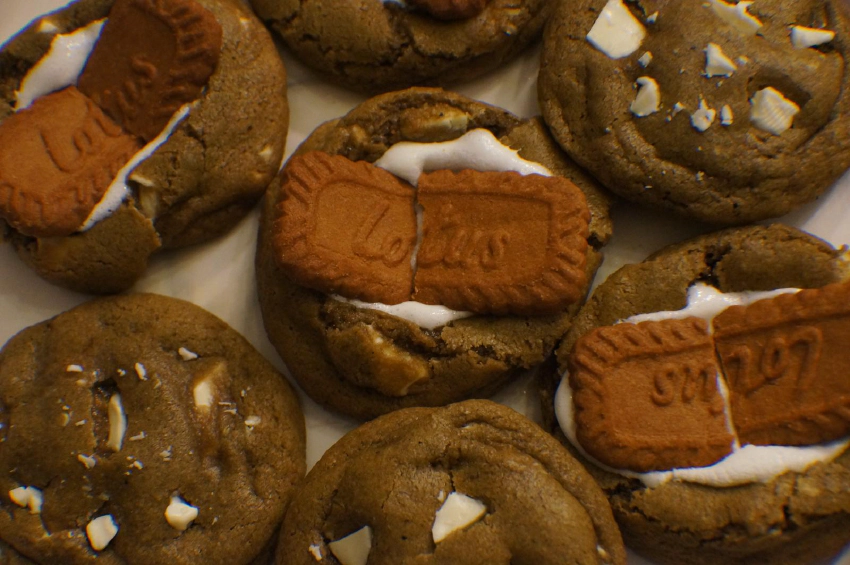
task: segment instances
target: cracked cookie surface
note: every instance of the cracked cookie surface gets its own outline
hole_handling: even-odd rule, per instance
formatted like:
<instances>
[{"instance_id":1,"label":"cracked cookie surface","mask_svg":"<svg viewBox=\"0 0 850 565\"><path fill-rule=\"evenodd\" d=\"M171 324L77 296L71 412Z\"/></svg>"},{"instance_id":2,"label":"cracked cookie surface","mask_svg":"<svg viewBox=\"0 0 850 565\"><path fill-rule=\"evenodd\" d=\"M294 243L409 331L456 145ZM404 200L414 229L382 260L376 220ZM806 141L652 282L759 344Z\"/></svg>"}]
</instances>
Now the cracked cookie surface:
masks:
<instances>
[{"instance_id":1,"label":"cracked cookie surface","mask_svg":"<svg viewBox=\"0 0 850 565\"><path fill-rule=\"evenodd\" d=\"M336 563L340 555L333 542L368 526L372 542L363 546L370 563L449 563L461 565L471 563L546 563L625 564L625 553L605 500L587 473L556 441L534 424L509 408L488 401L474 400L439 408L414 408L394 412L355 429L330 448L312 470L287 511L277 555L277 565ZM449 509L457 498L478 509L472 516ZM466 519L445 521L464 524L460 527L440 528L440 514Z\"/></svg>"},{"instance_id":2,"label":"cracked cookie surface","mask_svg":"<svg viewBox=\"0 0 850 565\"><path fill-rule=\"evenodd\" d=\"M1 486L0 538L16 552L38 563L135 563L139 564L194 563L266 563L292 487L303 475L305 467L304 421L298 401L283 377L243 338L216 317L187 302L155 295L141 294L93 301L18 333L0 353ZM90 529L93 521L110 516L118 531L102 548ZM20 493L35 493L38 504L23 499Z\"/></svg>"},{"instance_id":3,"label":"cracked cookie surface","mask_svg":"<svg viewBox=\"0 0 850 565\"><path fill-rule=\"evenodd\" d=\"M266 332L300 386L316 401L331 409L365 420L402 407L442 405L469 397L486 397L509 380L542 362L567 329L577 303L557 314L541 316L475 316L430 330L382 312L361 308L293 283L276 262L272 241L275 206L281 193L279 179L271 185L263 206L257 256L258 291ZM401 141L440 142L458 138L471 129L486 128L526 159L543 164L554 173L572 180L585 194L591 214L587 267L589 281L601 261L600 250L610 236L609 201L592 180L569 161L551 140L539 120L520 120L508 112L438 89L416 88L374 97L344 117L319 126L296 152L300 154L316 150L374 163L392 145Z\"/></svg>"},{"instance_id":4,"label":"cracked cookie surface","mask_svg":"<svg viewBox=\"0 0 850 565\"><path fill-rule=\"evenodd\" d=\"M725 489L675 481L650 489L637 480L610 473L583 460L608 496L627 545L661 563L734 564L766 563L801 564L834 554L850 540L850 452L845 452L829 464L818 464L801 473L788 472L767 483L751 483ZM685 307L687 289L697 281L706 282L724 292L763 291L779 288L817 288L850 278L850 264L844 250L836 250L820 240L795 229L780 225L731 229L707 235L665 248L641 263L625 266L598 287L576 318L557 353L563 368L576 341L594 328L609 325L636 314L675 310ZM562 376L554 366L542 371L541 384L545 425L576 455L554 418L553 396Z\"/></svg>"},{"instance_id":5,"label":"cracked cookie surface","mask_svg":"<svg viewBox=\"0 0 850 565\"><path fill-rule=\"evenodd\" d=\"M467 80L497 67L516 54L538 36L553 4L544 0L489 0L481 12L471 17L449 21L437 19L425 13L407 10L398 3L375 0L351 0L331 4L309 0L251 0L254 10L303 62L355 89L375 93L417 85L434 84L446 85L458 81Z\"/></svg>"}]
</instances>

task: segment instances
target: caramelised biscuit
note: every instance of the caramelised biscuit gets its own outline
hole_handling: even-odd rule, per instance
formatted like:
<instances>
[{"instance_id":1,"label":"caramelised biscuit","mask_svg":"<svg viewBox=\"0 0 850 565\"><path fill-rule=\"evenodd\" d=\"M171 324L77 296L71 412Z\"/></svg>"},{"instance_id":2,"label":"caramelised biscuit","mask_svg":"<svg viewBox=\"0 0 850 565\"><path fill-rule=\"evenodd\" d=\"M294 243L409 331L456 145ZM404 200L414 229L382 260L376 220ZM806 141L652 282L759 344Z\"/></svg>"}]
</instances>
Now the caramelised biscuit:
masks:
<instances>
[{"instance_id":1,"label":"caramelised biscuit","mask_svg":"<svg viewBox=\"0 0 850 565\"><path fill-rule=\"evenodd\" d=\"M624 564L625 552L605 500L590 477L554 439L524 417L510 409L488 401L469 401L435 409L412 408L391 413L353 430L329 449L308 475L288 509L280 537L276 561L277 565L302 565L340 563L348 565L371 563L538 563Z\"/></svg>"},{"instance_id":2,"label":"caramelised biscuit","mask_svg":"<svg viewBox=\"0 0 850 565\"><path fill-rule=\"evenodd\" d=\"M0 540L36 563L174 563L266 564L293 485L303 477L305 466L304 420L295 394L284 378L245 340L218 318L187 302L155 295L131 295L90 302L19 333L0 352L0 417L3 448L0 452Z\"/></svg>"},{"instance_id":3,"label":"caramelised biscuit","mask_svg":"<svg viewBox=\"0 0 850 565\"><path fill-rule=\"evenodd\" d=\"M850 381L847 377L847 368L850 364L847 341L850 336L850 283L843 283L760 301L746 307L733 307L718 315L714 322L718 353L730 390L731 416L741 442L762 445L807 445L827 442L850 435Z\"/></svg>"},{"instance_id":4,"label":"caramelised biscuit","mask_svg":"<svg viewBox=\"0 0 850 565\"><path fill-rule=\"evenodd\" d=\"M579 339L569 361L570 384L572 388L578 439L590 455L610 467L642 472L675 468L707 466L731 453L734 438L727 428L723 399L718 389L718 369L713 343L705 320L698 318L634 324L625 323L596 329Z\"/></svg>"},{"instance_id":5,"label":"caramelised biscuit","mask_svg":"<svg viewBox=\"0 0 850 565\"><path fill-rule=\"evenodd\" d=\"M28 236L45 237L69 235L79 228L105 193L116 173L142 147L137 138L127 134L94 104L73 86L41 98L29 108L11 116L0 124L0 215L11 227Z\"/></svg>"},{"instance_id":6,"label":"caramelised biscuit","mask_svg":"<svg viewBox=\"0 0 850 565\"><path fill-rule=\"evenodd\" d=\"M531 315L555 312L582 299L586 285L586 255L590 216L582 191L568 179L506 172L452 171L443 170L424 174L419 179L417 201L422 210L422 240L417 255L413 300L429 304L440 304L453 309L485 313Z\"/></svg>"},{"instance_id":7,"label":"caramelised biscuit","mask_svg":"<svg viewBox=\"0 0 850 565\"><path fill-rule=\"evenodd\" d=\"M108 20L79 80L79 89L91 98L128 131L149 141L158 135L181 106L198 98L218 64L222 42L222 30L212 13L194 0L117 0L109 14Z\"/></svg>"},{"instance_id":8,"label":"caramelised biscuit","mask_svg":"<svg viewBox=\"0 0 850 565\"><path fill-rule=\"evenodd\" d=\"M554 314L539 316L477 316L439 322L413 321L341 300L295 283L278 261L275 245L277 213L284 193L278 178L269 188L262 212L256 263L258 295L268 337L306 393L324 406L365 420L402 407L442 405L465 398L488 396L510 379L542 362L568 327L576 304ZM555 175L569 179L583 191L590 213L585 279L590 280L601 259L599 249L610 238L609 199L592 180L570 162L551 139L539 119L521 120L503 110L439 89L416 88L375 97L352 110L348 115L319 126L296 152L297 156L318 150L354 161L376 162L392 146L401 142L443 142L460 138L471 130L485 129L529 161L543 165ZM426 306L429 312L440 310Z\"/></svg>"},{"instance_id":9,"label":"caramelised biscuit","mask_svg":"<svg viewBox=\"0 0 850 565\"><path fill-rule=\"evenodd\" d=\"M717 0L702 3L649 0L638 3L615 0L560 1L545 35L538 94L543 116L559 143L610 190L632 201L713 223L741 224L786 213L823 193L850 165L850 113L847 108L850 89L850 7L842 0L788 2Z\"/></svg>"},{"instance_id":10,"label":"caramelised biscuit","mask_svg":"<svg viewBox=\"0 0 850 565\"><path fill-rule=\"evenodd\" d=\"M582 459L608 496L627 545L659 563L734 564L781 563L786 565L810 563L837 554L850 540L850 451L845 451L830 462L813 465L804 471L788 472L764 482L739 483L730 489L676 480L653 486L604 470ZM557 353L565 368L567 356L582 335L637 314L683 309L688 290L696 281L706 281L723 292L764 291L779 288L818 288L850 279L846 253L800 231L781 225L738 228L709 234L663 249L643 262L621 268L600 285L575 320ZM545 423L574 454L578 454L553 418L554 391L561 379L558 371L552 370L541 380Z\"/></svg>"},{"instance_id":11,"label":"caramelised biscuit","mask_svg":"<svg viewBox=\"0 0 850 565\"><path fill-rule=\"evenodd\" d=\"M372 93L385 92L417 85L434 84L445 85L474 78L507 62L538 37L555 4L547 0L440 0L418 0L408 3L385 0L348 0L331 5L320 2L301 2L289 0L251 0L251 4L257 14L303 62L351 88ZM463 17L452 19L440 19L450 15Z\"/></svg>"}]
</instances>

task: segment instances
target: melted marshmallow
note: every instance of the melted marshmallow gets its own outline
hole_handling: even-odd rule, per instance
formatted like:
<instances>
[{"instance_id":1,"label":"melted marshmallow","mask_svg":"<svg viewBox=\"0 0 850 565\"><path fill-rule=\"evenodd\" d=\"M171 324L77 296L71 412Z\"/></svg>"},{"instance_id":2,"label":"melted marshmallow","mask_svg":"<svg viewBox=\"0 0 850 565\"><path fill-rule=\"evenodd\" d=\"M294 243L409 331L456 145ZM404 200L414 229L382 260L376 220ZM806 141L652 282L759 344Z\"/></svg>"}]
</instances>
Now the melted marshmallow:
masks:
<instances>
[{"instance_id":1,"label":"melted marshmallow","mask_svg":"<svg viewBox=\"0 0 850 565\"><path fill-rule=\"evenodd\" d=\"M15 93L16 97L15 111L20 111L30 106L37 98L76 84L91 52L100 35L105 19L100 19L69 34L61 34L54 37L49 51L27 74L21 84L21 89Z\"/></svg>"},{"instance_id":2,"label":"melted marshmallow","mask_svg":"<svg viewBox=\"0 0 850 565\"><path fill-rule=\"evenodd\" d=\"M380 303L369 303L336 295L331 296L338 301L349 303L357 307L376 310L407 320L423 328L432 330L456 320L475 315L471 312L458 311L439 305L432 305L411 301L393 305L388 305Z\"/></svg>"},{"instance_id":3,"label":"melted marshmallow","mask_svg":"<svg viewBox=\"0 0 850 565\"><path fill-rule=\"evenodd\" d=\"M569 385L568 375L564 374L555 399L555 413L561 429L569 440L586 458L605 470L642 481L646 486L652 488L673 480L703 484L715 487L726 487L755 482L765 483L787 472L802 472L816 463L829 462L836 458L850 446L850 438L824 444L800 447L786 446L762 446L748 445L741 447L736 444L731 455L710 466L697 468L684 468L644 473L615 469L602 464L587 454L577 440L572 391ZM702 284L696 284L688 290L688 306L681 310L635 315L621 322L628 323L699 317L710 321L723 310L736 305L746 306L758 300L771 298L780 294L797 292L798 289L781 289L765 292L721 293L712 287ZM718 379L721 394L726 398L726 388L722 379Z\"/></svg>"}]
</instances>

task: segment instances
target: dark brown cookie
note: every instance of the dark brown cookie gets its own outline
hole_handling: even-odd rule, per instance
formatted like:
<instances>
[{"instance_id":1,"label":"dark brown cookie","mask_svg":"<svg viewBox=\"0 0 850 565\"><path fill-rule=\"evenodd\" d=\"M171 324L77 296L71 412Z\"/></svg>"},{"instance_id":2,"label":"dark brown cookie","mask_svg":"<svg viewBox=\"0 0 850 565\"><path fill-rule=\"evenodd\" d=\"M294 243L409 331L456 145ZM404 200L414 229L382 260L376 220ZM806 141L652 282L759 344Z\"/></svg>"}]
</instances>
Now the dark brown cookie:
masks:
<instances>
[{"instance_id":1,"label":"dark brown cookie","mask_svg":"<svg viewBox=\"0 0 850 565\"><path fill-rule=\"evenodd\" d=\"M831 462L815 465L802 472L787 472L765 483L753 482L732 487L714 487L675 480L653 487L585 463L607 494L627 545L661 563L734 564L778 563L803 564L837 553L850 539L850 451L846 451ZM577 317L557 354L564 368L571 349L581 337L598 327L610 325L636 314L682 309L686 304L686 290L697 281L707 282L724 292L757 291L778 288L817 288L850 278L846 255L812 236L786 226L776 225L768 227L756 226L713 233L666 248L641 263L623 267L598 288ZM554 391L560 380L560 373L553 369L543 380L544 418L557 437L569 444L553 418Z\"/></svg>"},{"instance_id":2,"label":"dark brown cookie","mask_svg":"<svg viewBox=\"0 0 850 565\"><path fill-rule=\"evenodd\" d=\"M273 246L276 212L283 194L278 180L271 185L262 213L257 256L258 293L267 334L297 381L310 396L328 408L365 419L403 407L441 405L472 396L486 396L522 372L540 364L569 326L575 304L555 314L540 316L475 316L427 329L405 319L353 305L295 283L278 263ZM589 281L601 259L599 251L610 235L607 200L594 182L565 158L537 120L523 121L504 111L445 91L419 88L379 96L369 100L344 117L319 126L297 151L300 155L316 149L356 161L376 161L393 145L401 141L438 142L456 139L471 130L484 127L527 159L543 164L556 175L572 180L583 192L591 211L585 276Z\"/></svg>"},{"instance_id":3,"label":"dark brown cookie","mask_svg":"<svg viewBox=\"0 0 850 565\"><path fill-rule=\"evenodd\" d=\"M302 61L354 89L373 93L384 92L416 85L436 84L445 85L470 79L498 67L514 56L538 36L554 5L546 0L489 0L480 12L464 11L462 19L443 20L418 9L411 10L400 3L381 0L349 0L331 5L319 2L305 2L297 0L251 0L254 10ZM429 4L469 4L474 8L482 4L481 0L467 1L449 0Z\"/></svg>"},{"instance_id":4,"label":"dark brown cookie","mask_svg":"<svg viewBox=\"0 0 850 565\"><path fill-rule=\"evenodd\" d=\"M406 409L389 414L357 428L330 448L312 470L288 509L277 552L277 565L329 563L375 563L437 563L468 564L547 563L625 564L625 552L605 500L587 473L552 437L513 410L488 401L469 401L435 409ZM344 550L359 552L359 561L340 557ZM354 535L340 548L339 539Z\"/></svg>"},{"instance_id":5,"label":"dark brown cookie","mask_svg":"<svg viewBox=\"0 0 850 565\"><path fill-rule=\"evenodd\" d=\"M0 538L17 552L41 564L120 563L257 563L275 536L294 484L303 476L305 465L304 422L296 396L283 377L243 339L218 318L187 302L155 295L130 295L91 302L18 333L0 352L0 420L2 424Z\"/></svg>"},{"instance_id":6,"label":"dark brown cookie","mask_svg":"<svg viewBox=\"0 0 850 565\"><path fill-rule=\"evenodd\" d=\"M719 0L694 4L688 2L583 0L559 3L545 35L539 82L539 99L544 118L565 150L609 189L630 200L712 223L739 224L782 215L823 193L850 165L850 7L841 0L726 2ZM795 45L792 31L809 33L832 31L815 46Z\"/></svg>"}]
</instances>

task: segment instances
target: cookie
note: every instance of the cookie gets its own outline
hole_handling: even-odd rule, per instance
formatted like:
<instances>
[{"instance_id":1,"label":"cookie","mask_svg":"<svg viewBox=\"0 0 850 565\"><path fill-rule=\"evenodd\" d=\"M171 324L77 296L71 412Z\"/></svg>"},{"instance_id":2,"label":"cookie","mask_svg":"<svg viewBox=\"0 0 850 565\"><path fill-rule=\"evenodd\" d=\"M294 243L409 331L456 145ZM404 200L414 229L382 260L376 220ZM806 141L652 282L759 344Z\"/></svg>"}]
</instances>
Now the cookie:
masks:
<instances>
[{"instance_id":1,"label":"cookie","mask_svg":"<svg viewBox=\"0 0 850 565\"><path fill-rule=\"evenodd\" d=\"M150 257L157 251L203 242L226 232L250 210L280 167L288 124L285 72L271 37L250 11L237 3L221 0L170 0L164 3L137 0L122 0L117 7L132 4L129 11L157 6L170 13L183 46L176 58L184 62L156 71L179 81L168 87L175 98L154 100L146 95L154 55L109 49L106 59L117 56L120 69L134 69L134 74L127 79L111 78L121 83L116 87L108 82L80 86L115 112L114 105L103 99L102 93L121 88L121 100L138 95L149 115L196 97L167 118L165 127L144 151L123 167L104 197L73 233L45 237L19 230L8 217L1 228L25 263L47 280L74 290L92 293L113 293L129 288L144 272ZM98 22L109 15L114 2L99 0L81 0L33 22L0 50L0 120L5 121L18 108L54 88L63 81L76 81L77 74L66 75L69 67L83 73L87 59L70 60L56 69L44 55L70 38L87 43L97 53L97 37L111 26ZM199 77L209 70L211 52L218 62L202 88L198 89ZM221 28L221 48L217 49L213 32L205 31L211 22ZM131 122L121 124L148 138L154 130L138 129ZM117 62L95 62L94 68L109 69ZM153 116L150 123L162 124L163 116ZM161 37L163 30L158 28L151 38ZM153 17L158 26L169 27ZM90 71L103 78L103 71ZM182 11L191 4L192 13Z\"/></svg>"},{"instance_id":2,"label":"cookie","mask_svg":"<svg viewBox=\"0 0 850 565\"><path fill-rule=\"evenodd\" d=\"M252 0L251 4L258 16L281 37L286 45L300 60L338 82L354 89L371 93L385 92L417 85L446 85L471 79L502 65L540 35L544 23L552 12L552 3L541 0L523 0L519 2L504 0L418 0L406 3L380 0L357 0L328 6L321 3L286 0Z\"/></svg>"},{"instance_id":3,"label":"cookie","mask_svg":"<svg viewBox=\"0 0 850 565\"><path fill-rule=\"evenodd\" d=\"M296 380L312 399L333 410L365 419L403 407L441 405L472 396L487 396L511 379L542 362L569 326L577 301L552 314L534 316L461 314L441 307L406 302L392 314L382 313L380 304L366 304L315 290L295 281L285 266L286 253L299 253L298 248L276 249L278 211L285 193L280 181L287 177L286 167L280 178L271 185L262 212L257 257L258 294L267 334ZM415 158L400 157L401 164L411 165L416 161L427 162L444 153L442 142L466 143L476 138L487 143L481 167L497 170L516 155L498 142L520 152L529 173L544 166L580 187L591 213L585 261L585 280L590 280L600 261L599 250L610 235L608 201L592 180L565 158L546 133L539 120L521 120L503 111L439 89L418 88L374 97L344 117L319 126L297 151L292 163L314 151L345 157L359 166L361 161L379 164L389 148L404 149L402 142L427 142ZM345 196L340 188L339 200L327 205L351 212L346 219L349 224L334 223L341 233L354 234L369 215L360 217L354 191ZM414 165L408 173L396 173L408 183L417 182L419 169ZM425 312L424 316L401 318L403 309ZM370 249L382 246L370 238ZM400 258L399 269L409 260ZM379 208L366 206L371 214Z\"/></svg>"},{"instance_id":4,"label":"cookie","mask_svg":"<svg viewBox=\"0 0 850 565\"><path fill-rule=\"evenodd\" d=\"M625 3L620 0L585 0L559 4L545 35L538 94L544 119L563 148L610 190L629 200L707 222L732 225L783 215L822 194L850 165L847 39L850 35L850 11L843 1L809 1L798 4L771 2L739 3L716 0L700 4L659 2Z\"/></svg>"},{"instance_id":5,"label":"cookie","mask_svg":"<svg viewBox=\"0 0 850 565\"><path fill-rule=\"evenodd\" d=\"M408 408L384 416L353 430L329 449L308 475L288 509L278 547L276 564L340 563L350 565L417 562L438 563L625 563L625 552L608 507L597 486L574 459L540 428L509 408L487 401L468 401L441 408Z\"/></svg>"},{"instance_id":6,"label":"cookie","mask_svg":"<svg viewBox=\"0 0 850 565\"><path fill-rule=\"evenodd\" d=\"M0 351L0 395L3 439L0 538L17 553L37 563L125 562L130 563L265 563L294 485L303 477L305 466L305 424L296 396L285 380L248 342L219 319L190 303L156 295L140 294L92 301L17 334Z\"/></svg>"},{"instance_id":7,"label":"cookie","mask_svg":"<svg viewBox=\"0 0 850 565\"><path fill-rule=\"evenodd\" d=\"M623 267L599 287L576 318L557 354L563 370L585 336L631 324L612 325L629 318L635 331L651 320L638 314L681 310L696 283L705 283L725 293L808 288L795 294L780 290L735 299L743 305L733 306L714 318L712 338L720 366L719 379L729 384L725 412L729 422L727 429L737 433L735 452L727 461L743 462L736 469L725 460L719 466L638 475L604 469L574 447L554 418L555 390L562 378L554 368L542 380L545 420L558 438L582 459L608 496L627 545L660 563L806 563L835 554L850 541L850 453L847 449L847 430L835 441L808 450L813 456L779 447L771 436L773 455L761 450L751 457L754 439L740 434L749 415L736 409L736 397L765 400L763 393L794 399L793 403L776 402L770 415L763 410L760 414L778 424L778 429L805 431L793 423L787 429L783 421L813 405L811 390L799 388L798 370L805 359L806 348L795 344L785 357L787 370L778 375L775 370L783 355L777 352L765 358L752 342L747 343L757 364L775 377L769 386L755 386L756 397L736 391L738 370L726 344L739 330L763 336L770 328L768 344L811 326L809 321L788 332L787 319L815 320L822 312L831 312L829 324L838 323L834 309L847 307L840 298L850 287L850 273L846 253L793 228L778 225L739 228L709 234L662 250L641 263ZM667 402L653 403L651 394L674 390L676 404L694 403L697 396L686 394L688 380L668 378L664 357L661 366L648 374L661 376L646 388L632 391L635 398L647 396L645 414L635 419L632 442L648 431L641 418L652 421L669 408ZM840 386L827 394L837 403L848 394ZM665 434L677 433L671 427L689 428L679 419L668 425ZM569 403L578 408L578 399L571 403L559 394L559 415ZM681 363L670 363L673 374L685 374ZM731 350L744 358L743 343L734 343ZM804 443L830 440L811 433ZM662 454L662 443L648 448ZM567 419L565 430L576 429ZM686 310L671 317L690 316Z\"/></svg>"}]
</instances>

